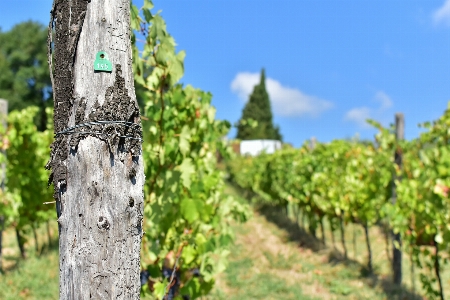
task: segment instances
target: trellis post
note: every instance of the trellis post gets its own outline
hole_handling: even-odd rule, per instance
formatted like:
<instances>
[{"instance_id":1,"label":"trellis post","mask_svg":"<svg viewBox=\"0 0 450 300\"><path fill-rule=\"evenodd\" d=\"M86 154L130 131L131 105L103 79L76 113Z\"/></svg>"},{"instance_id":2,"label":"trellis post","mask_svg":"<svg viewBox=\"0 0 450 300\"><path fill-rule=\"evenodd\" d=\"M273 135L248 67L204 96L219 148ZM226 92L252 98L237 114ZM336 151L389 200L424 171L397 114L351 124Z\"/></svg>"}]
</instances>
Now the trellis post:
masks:
<instances>
[{"instance_id":1,"label":"trellis post","mask_svg":"<svg viewBox=\"0 0 450 300\"><path fill-rule=\"evenodd\" d=\"M130 26L130 0L78 1L54 0L50 19L48 40L49 64L53 89L55 139L47 168L52 170L50 178L54 185L59 228L60 278L60 299L68 300L89 299L140 299L140 250L142 235L144 176L141 143L142 136L139 109L136 99L132 69L131 33Z\"/></svg>"},{"instance_id":2,"label":"trellis post","mask_svg":"<svg viewBox=\"0 0 450 300\"><path fill-rule=\"evenodd\" d=\"M393 258L392 262L393 266L393 275L394 283L401 286L402 278L402 263L401 238L399 233L393 233ZM404 139L404 115L401 113L397 113L395 116L395 124L396 140L400 141ZM398 146L395 151L394 157L395 163L400 170L402 167L402 155L401 150ZM397 200L397 196L395 180L401 180L401 178L394 174L394 179L392 195L392 202L394 206Z\"/></svg>"}]
</instances>

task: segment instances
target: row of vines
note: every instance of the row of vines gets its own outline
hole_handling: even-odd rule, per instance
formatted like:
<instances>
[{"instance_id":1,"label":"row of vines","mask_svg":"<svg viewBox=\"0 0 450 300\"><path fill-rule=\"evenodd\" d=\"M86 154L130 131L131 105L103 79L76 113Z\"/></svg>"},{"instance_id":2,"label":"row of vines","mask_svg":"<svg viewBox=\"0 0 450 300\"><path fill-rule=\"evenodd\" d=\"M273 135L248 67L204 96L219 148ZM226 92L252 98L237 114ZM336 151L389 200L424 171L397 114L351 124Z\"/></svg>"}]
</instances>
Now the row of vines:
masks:
<instances>
[{"instance_id":1,"label":"row of vines","mask_svg":"<svg viewBox=\"0 0 450 300\"><path fill-rule=\"evenodd\" d=\"M225 269L229 245L232 241L233 234L229 225L231 220L244 221L248 216L248 207L224 195L224 173L217 168L217 153L226 158L232 153L222 138L231 127L228 122L215 119L215 110L211 103L212 95L199 89L177 83L184 74L184 51L176 52L174 39L167 31L165 22L159 13L152 14L153 3L146 0L140 10L131 3L131 14L133 54L133 69L135 77L136 93L141 110L144 137L142 146L145 166L145 181L144 232L141 253L141 282L143 295L155 299L194 299L207 294L212 289L217 274ZM48 174L44 168L49 156L49 147L53 139L52 110L46 110L50 119L46 131L38 132L33 121L38 111L34 106L18 112L11 112L8 116L8 127L2 129L2 148L7 154L0 157L6 164L6 187L0 200L0 215L3 229L13 226L21 237L24 231L35 230L40 225L56 218L55 204L43 204L52 200L52 187L47 188ZM23 237L18 239L22 251L25 242Z\"/></svg>"},{"instance_id":2,"label":"row of vines","mask_svg":"<svg viewBox=\"0 0 450 300\"><path fill-rule=\"evenodd\" d=\"M449 108L436 122L420 125L427 130L416 139L409 141L397 140L393 128L384 128L375 121L369 120L370 124L379 129L374 142L337 140L327 143L319 143L313 148L305 143L300 149L285 148L272 154L262 154L256 157L241 157L229 163L229 170L233 181L243 188L258 194L261 201L283 208L293 207L296 212L308 216L310 233L315 236L316 229L321 228L323 233L323 223L326 218L334 229L339 229L344 235L344 226L349 223L361 225L365 231L368 250L368 270L372 273L372 256L368 230L370 226L383 225L389 231L401 235L401 244L394 240L394 246L410 253L415 264L421 271L420 277L425 293L430 297L444 299L441 272L448 260L450 252L450 200L448 195L450 184L450 139L450 102ZM395 162L394 153L402 156L402 162L400 166ZM396 201L393 201L393 192L395 186ZM345 242L343 248L347 257Z\"/></svg>"}]
</instances>

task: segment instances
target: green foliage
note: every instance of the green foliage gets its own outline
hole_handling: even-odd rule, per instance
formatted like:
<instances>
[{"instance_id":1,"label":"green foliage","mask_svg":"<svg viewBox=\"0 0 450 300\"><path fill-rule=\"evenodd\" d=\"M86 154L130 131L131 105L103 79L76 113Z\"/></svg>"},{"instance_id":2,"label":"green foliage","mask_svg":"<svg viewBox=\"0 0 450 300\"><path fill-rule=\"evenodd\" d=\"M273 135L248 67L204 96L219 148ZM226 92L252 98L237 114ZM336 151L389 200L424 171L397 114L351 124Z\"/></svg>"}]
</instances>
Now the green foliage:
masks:
<instances>
[{"instance_id":1,"label":"green foliage","mask_svg":"<svg viewBox=\"0 0 450 300\"><path fill-rule=\"evenodd\" d=\"M18 207L17 216L15 220L16 227L22 230L28 225L36 224L47 220L55 214L52 206L46 206L42 203L52 199L52 192L47 187L48 174L43 167L48 159L49 155L49 145L53 138L52 135L53 131L51 127L47 130L43 132L38 132L33 120L38 113L39 109L33 105L20 111L13 111L8 116L8 129L6 133L7 153L6 191L15 201L11 202L13 208ZM47 109L47 113L51 114L51 109ZM15 208L12 213L16 216Z\"/></svg>"},{"instance_id":2,"label":"green foliage","mask_svg":"<svg viewBox=\"0 0 450 300\"><path fill-rule=\"evenodd\" d=\"M6 163L6 177L4 190L0 190L0 216L4 221L4 227L14 226L23 237L23 233L31 228L37 228L39 224L44 222L55 216L53 206L44 205L43 203L52 199L52 192L47 187L48 174L43 167L49 156L49 146L52 140L53 129L50 123L48 129L42 132L38 131L33 121L38 113L40 109L34 106L30 106L20 111L14 111L9 114L7 118L7 129L0 125L1 147L0 158L0 163ZM52 113L51 109L47 109L47 114L49 114L51 120ZM22 244L26 241L20 237L20 243Z\"/></svg>"},{"instance_id":3,"label":"green foliage","mask_svg":"<svg viewBox=\"0 0 450 300\"><path fill-rule=\"evenodd\" d=\"M150 285L144 287L143 293L151 292L160 299L167 291L166 287L168 283L161 274L163 266L172 269L179 257L176 267L181 274L181 295L188 294L192 300L208 293L213 286L217 274L225 269L229 245L232 240L233 235L228 222L233 219L246 219L248 209L231 197L225 197L223 193L224 184L223 173L218 170L216 156L219 151L225 157L230 155L231 151L222 140L230 128L229 122L215 120L215 108L211 106L211 94L189 86L185 87L177 83L183 75L185 52L175 52L175 42L172 36L167 32L166 25L160 14L150 12L153 5L150 1L146 1L140 10L133 5L131 10L133 34L133 67L138 94L143 107L143 122L144 140L143 147L146 177L145 190L144 226L145 234L143 242L142 264L151 274ZM146 39L141 55L136 44L136 34ZM199 268L201 277L194 277L190 271L195 268Z\"/></svg>"},{"instance_id":4,"label":"green foliage","mask_svg":"<svg viewBox=\"0 0 450 300\"><path fill-rule=\"evenodd\" d=\"M0 216L1 220L0 229L3 230L2 226L7 227L13 223L17 218L19 214L20 200L18 195L12 193L7 189L3 185L1 190L0 188ZM0 177L3 184L6 183L6 161L7 163L6 150L9 145L9 140L7 135L8 129L4 126L0 126L0 165L0 173L1 171Z\"/></svg>"},{"instance_id":5,"label":"green foliage","mask_svg":"<svg viewBox=\"0 0 450 300\"><path fill-rule=\"evenodd\" d=\"M273 119L269 97L265 85L265 72L262 68L260 83L254 87L254 89L248 101L243 110L241 120L238 124L237 138L243 140L267 139L278 140L282 141L282 137L279 131L279 127L273 125ZM258 126L252 126L245 121L249 119L256 121Z\"/></svg>"},{"instance_id":6,"label":"green foliage","mask_svg":"<svg viewBox=\"0 0 450 300\"><path fill-rule=\"evenodd\" d=\"M271 204L280 206L295 205L314 220L326 217L332 224L341 219L346 223L350 222L370 226L387 219L393 231L401 234L404 246L414 254L414 260L423 272L420 277L427 295L433 297L439 294L435 277L435 251L429 251L427 247L439 247L440 268L447 263L450 250L448 243L450 239L450 203L449 199L450 185L450 137L448 129L450 122L450 102L449 108L439 120L423 125L430 130L414 141L396 141L393 130L384 128L377 122L370 120L370 124L379 129L375 143L344 140L335 140L326 144L319 143L313 151L306 144L299 149L284 149L269 155L264 154L253 158L243 157L232 160L228 166L233 179L237 184L258 194L266 201ZM396 203L392 202L392 186L394 173L396 177ZM402 168L398 167L394 159L394 152L402 154Z\"/></svg>"},{"instance_id":7,"label":"green foliage","mask_svg":"<svg viewBox=\"0 0 450 300\"><path fill-rule=\"evenodd\" d=\"M37 252L34 247L29 247L28 252L28 256L26 260L22 260L17 245L15 230L10 227L3 232L3 273L0 274L0 299L5 300L14 300L18 299L37 300L44 299L46 300L59 299L59 280L58 229L58 225L55 219L35 229L40 246ZM29 239L33 238L33 234L30 232L23 237ZM34 246L32 241L30 241L30 246Z\"/></svg>"},{"instance_id":8,"label":"green foliage","mask_svg":"<svg viewBox=\"0 0 450 300\"><path fill-rule=\"evenodd\" d=\"M397 168L397 175L402 179L396 181L397 189L397 204L387 208L394 230L400 232L406 243L412 247L415 262L421 269L421 281L431 297L439 295L439 291L436 287L436 279L428 275L435 272L435 261L436 249L428 249L429 245L439 249L438 257L441 268L448 263L450 232L450 216L448 212L450 208L449 192L450 188L450 137L448 129L450 122L450 101L448 108L440 118L432 123L427 122L420 126L428 129L416 139L408 142L390 143L392 148L403 154L402 160L403 168ZM389 140L384 143L389 145Z\"/></svg>"},{"instance_id":9,"label":"green foliage","mask_svg":"<svg viewBox=\"0 0 450 300\"><path fill-rule=\"evenodd\" d=\"M20 110L28 106L35 106L39 107L39 112L35 114L34 120L38 127L41 131L45 129L47 119L44 108L52 106L51 84L47 59L47 28L40 24L32 21L16 24L10 31L4 32L0 32L0 98L8 99L9 110Z\"/></svg>"},{"instance_id":10,"label":"green foliage","mask_svg":"<svg viewBox=\"0 0 450 300\"><path fill-rule=\"evenodd\" d=\"M229 246L234 235L229 224L231 220L245 220L249 212L248 207L230 197L224 196L224 175L217 167L217 154L227 157L233 153L223 140L231 125L227 122L215 120L215 108L211 106L211 94L189 86L184 87L177 83L184 74L184 51L176 52L174 39L168 34L165 23L159 13L153 14L150 10L153 6L152 2L146 0L142 9L131 6L131 23L133 30L133 67L137 92L143 113L144 142L142 146L146 172L144 234L141 264L152 274L148 285L144 285L143 292L161 298L167 291L168 282L162 274L163 267L175 269L181 274L180 294L188 294L193 299L206 294L212 289L216 276L225 269ZM10 108L24 108L10 112L8 119L8 129L2 128L0 145L3 150L7 149L7 176L6 189L0 199L0 216L6 217L6 225L12 225L23 231L55 216L54 205L42 204L52 199L52 189L47 189L48 175L44 168L49 155L49 147L53 139L52 110L47 108L48 122L46 131L38 131L33 121L39 116L41 107L27 106L23 103L39 104L45 102L42 96L46 86L37 75L48 78L48 73L39 71L44 59L37 44L45 48L45 39L37 40L29 38L30 47L24 47L24 52L16 51L20 45L18 40L16 49L6 42L0 46L10 50L0 50L0 64L11 78L24 79L29 85L18 92L14 87L24 82L7 83L6 79L0 76L0 87L6 91L4 97L12 101ZM146 40L141 55L137 47L135 34L143 35ZM29 23L38 39L41 28L33 23ZM17 34L28 29L20 25L11 31ZM191 269L199 269L201 276L193 276ZM32 94L39 88L41 98ZM0 163L5 161L5 156L0 154ZM0 40L7 36L13 40L9 35L0 35Z\"/></svg>"},{"instance_id":11,"label":"green foliage","mask_svg":"<svg viewBox=\"0 0 450 300\"><path fill-rule=\"evenodd\" d=\"M277 205L286 206L289 202L298 205L306 211L321 218L326 216L330 219L335 219L343 217L346 221L352 221L364 224L374 224L380 217L378 211L389 198L384 192L389 185L391 173L388 167L392 159L389 155L371 146L366 146L361 143L335 140L328 144L318 144L315 149L311 151L306 144L300 149L285 149L270 155L261 155L255 158L241 158L233 161L230 165L231 171L237 183L245 188L250 188L271 202L276 201ZM388 168L381 168L382 172L375 172L375 168L381 165Z\"/></svg>"}]
</instances>

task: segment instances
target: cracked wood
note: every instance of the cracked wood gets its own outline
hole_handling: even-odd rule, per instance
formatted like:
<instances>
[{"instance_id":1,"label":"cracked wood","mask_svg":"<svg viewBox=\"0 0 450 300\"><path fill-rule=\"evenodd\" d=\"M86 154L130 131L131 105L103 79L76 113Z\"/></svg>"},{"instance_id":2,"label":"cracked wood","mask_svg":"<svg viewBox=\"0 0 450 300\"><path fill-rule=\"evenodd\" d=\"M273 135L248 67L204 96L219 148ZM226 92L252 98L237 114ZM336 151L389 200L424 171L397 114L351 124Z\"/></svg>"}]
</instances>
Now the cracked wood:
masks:
<instances>
[{"instance_id":1,"label":"cracked wood","mask_svg":"<svg viewBox=\"0 0 450 300\"><path fill-rule=\"evenodd\" d=\"M144 174L140 140L119 138L119 134L140 137L140 133L124 127L109 127L104 125L86 129L103 134L80 135L76 134L58 136L52 146L51 158L47 166L52 172L50 179L54 184L60 230L60 299L140 299L140 247L142 236ZM49 38L49 63L52 73L55 109L55 133L84 122L104 120L133 122L140 126L139 110L134 91L131 56L129 0L54 0L51 15ZM93 65L96 53L103 50L108 53L113 69L112 73L94 72Z\"/></svg>"}]
</instances>

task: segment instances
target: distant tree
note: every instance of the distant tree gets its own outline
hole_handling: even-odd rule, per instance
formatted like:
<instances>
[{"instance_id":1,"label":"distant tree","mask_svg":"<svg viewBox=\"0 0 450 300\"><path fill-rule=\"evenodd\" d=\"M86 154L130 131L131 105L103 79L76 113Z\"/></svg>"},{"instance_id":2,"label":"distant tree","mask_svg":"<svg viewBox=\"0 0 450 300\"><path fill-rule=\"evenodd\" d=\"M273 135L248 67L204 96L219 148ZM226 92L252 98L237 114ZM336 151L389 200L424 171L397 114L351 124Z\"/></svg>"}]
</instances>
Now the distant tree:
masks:
<instances>
[{"instance_id":1,"label":"distant tree","mask_svg":"<svg viewBox=\"0 0 450 300\"><path fill-rule=\"evenodd\" d=\"M243 110L242 116L238 125L237 138L243 140L268 139L277 140L283 140L278 126L274 126L270 100L265 85L265 70L262 68L260 83L254 87L254 89L248 101ZM252 119L258 122L258 126L254 127L248 125L244 120L248 119Z\"/></svg>"},{"instance_id":2,"label":"distant tree","mask_svg":"<svg viewBox=\"0 0 450 300\"><path fill-rule=\"evenodd\" d=\"M11 30L4 32L0 32L0 98L8 99L8 106L10 111L15 110L20 110L31 105L39 107L39 112L36 117L35 123L41 131L45 130L47 118L45 112L45 107L52 107L53 104L51 90L51 83L47 59L47 29L39 23L31 21L16 24Z\"/></svg>"}]
</instances>

